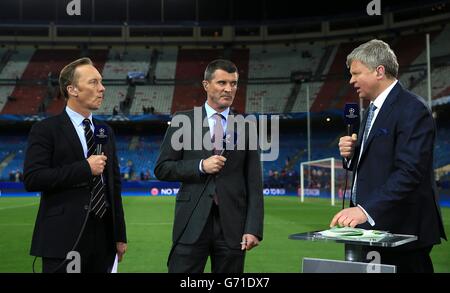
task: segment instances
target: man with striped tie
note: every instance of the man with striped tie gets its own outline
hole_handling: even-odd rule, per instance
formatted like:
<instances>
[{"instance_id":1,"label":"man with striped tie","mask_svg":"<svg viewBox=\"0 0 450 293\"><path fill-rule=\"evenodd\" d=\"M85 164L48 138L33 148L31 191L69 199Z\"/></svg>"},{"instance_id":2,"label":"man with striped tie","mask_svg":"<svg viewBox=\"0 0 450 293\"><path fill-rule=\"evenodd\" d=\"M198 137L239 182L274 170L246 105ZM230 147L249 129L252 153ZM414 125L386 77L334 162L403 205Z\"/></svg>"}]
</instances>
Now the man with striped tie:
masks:
<instances>
[{"instance_id":1,"label":"man with striped tie","mask_svg":"<svg viewBox=\"0 0 450 293\"><path fill-rule=\"evenodd\" d=\"M380 40L371 40L354 49L347 57L347 63L351 75L350 84L354 86L360 98L370 102L369 107L364 116L358 135L340 137L339 147L341 156L347 160L346 168L353 171L351 207L336 213L329 226L337 225L389 231L396 234L416 235L419 240L396 248L377 248L366 246L362 248L364 253L373 250L379 251L381 263L395 265L398 272L434 272L430 256L433 245L441 243L441 238L446 238L440 211L438 195L435 185L433 165L433 152L436 133L434 122L430 110L422 98L406 90L397 79L399 66L395 54L388 44Z\"/></svg>"},{"instance_id":2,"label":"man with striped tie","mask_svg":"<svg viewBox=\"0 0 450 293\"><path fill-rule=\"evenodd\" d=\"M93 118L92 111L97 110L102 103L105 89L102 84L102 77L89 58L82 58L72 62L62 69L59 80L61 92L68 102L62 114L46 119L35 124L30 131L24 166L24 181L27 191L41 191L40 204L34 230L30 254L42 258L42 272L107 272L111 270L116 254L120 262L127 248L125 223L121 197L121 186L114 135L110 127ZM96 128L103 128L109 135L101 153L97 154L94 133Z\"/></svg>"}]
</instances>

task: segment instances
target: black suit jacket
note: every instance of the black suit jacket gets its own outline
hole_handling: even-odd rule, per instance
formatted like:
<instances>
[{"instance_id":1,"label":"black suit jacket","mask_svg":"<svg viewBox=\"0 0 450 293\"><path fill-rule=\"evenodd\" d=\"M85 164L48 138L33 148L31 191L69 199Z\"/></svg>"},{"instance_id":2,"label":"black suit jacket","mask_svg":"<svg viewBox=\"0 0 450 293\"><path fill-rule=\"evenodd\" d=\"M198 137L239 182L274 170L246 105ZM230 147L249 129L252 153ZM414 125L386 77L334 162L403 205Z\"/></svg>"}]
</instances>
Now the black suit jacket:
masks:
<instances>
[{"instance_id":1,"label":"black suit jacket","mask_svg":"<svg viewBox=\"0 0 450 293\"><path fill-rule=\"evenodd\" d=\"M203 147L198 150L193 149L194 140L210 139L209 128L207 121L202 125L194 125L194 110L177 113L173 119L171 125L167 130L154 171L157 178L164 181L178 181L182 183L181 187L176 197L175 216L173 230L173 241L186 244L193 244L199 237L207 220L213 201L213 194L217 191L219 203L220 219L225 239L230 248L240 248L243 234L252 234L263 240L263 201L262 180L260 160L260 154L258 150L248 150L249 137L247 132L241 133L236 129L236 134L231 134L239 145L240 140L245 140L246 150L235 150L227 151L224 155L227 159L224 168L212 179L201 194L208 177L199 171L199 164L201 159L208 159L213 153ZM190 137L191 141L185 145L192 145L176 150L171 144L171 138L181 129L173 123L180 115L184 115L187 124L191 124L190 133L184 138ZM206 116L206 112L203 106L201 112L201 122ZM227 127L227 136L232 131Z\"/></svg>"},{"instance_id":2,"label":"black suit jacket","mask_svg":"<svg viewBox=\"0 0 450 293\"><path fill-rule=\"evenodd\" d=\"M90 203L92 176L90 167L84 155L81 143L74 127L65 110L62 114L48 118L33 125L29 135L24 167L24 181L27 191L41 191L40 204L33 235L30 254L36 256L58 258L65 258L67 253L72 249L84 221ZM108 141L103 150L107 158L104 176L106 183L106 195L109 203L112 216L111 223L115 242L126 242L126 233L124 215L122 204L120 175L116 153L114 134L110 127L93 118L94 125L102 125L108 128L109 134Z\"/></svg>"},{"instance_id":3,"label":"black suit jacket","mask_svg":"<svg viewBox=\"0 0 450 293\"><path fill-rule=\"evenodd\" d=\"M446 238L440 212L438 193L435 186L433 162L434 143L436 134L434 121L430 112L423 99L404 89L399 81L393 88L386 99L372 127L358 165L356 159L352 160L349 168L354 171L357 167L357 183L356 202L363 207L375 222L375 227L370 226L367 222L361 228L386 230L394 233L418 235L418 241L412 243L404 248L424 247L439 243L441 237ZM361 127L353 159L359 157L364 128Z\"/></svg>"}]
</instances>

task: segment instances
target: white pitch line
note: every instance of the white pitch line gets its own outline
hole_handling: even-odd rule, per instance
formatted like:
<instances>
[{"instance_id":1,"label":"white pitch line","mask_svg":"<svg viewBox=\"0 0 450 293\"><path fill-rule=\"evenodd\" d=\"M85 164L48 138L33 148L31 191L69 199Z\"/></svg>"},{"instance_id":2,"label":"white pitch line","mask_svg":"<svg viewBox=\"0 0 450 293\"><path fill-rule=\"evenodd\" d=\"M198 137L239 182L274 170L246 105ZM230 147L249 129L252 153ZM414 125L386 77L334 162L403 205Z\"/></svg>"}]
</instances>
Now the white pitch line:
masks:
<instances>
[{"instance_id":1,"label":"white pitch line","mask_svg":"<svg viewBox=\"0 0 450 293\"><path fill-rule=\"evenodd\" d=\"M127 223L127 225L142 225L146 226L161 225L171 225L174 223L172 222L167 222L151 223L144 223L141 222L137 223Z\"/></svg>"},{"instance_id":2,"label":"white pitch line","mask_svg":"<svg viewBox=\"0 0 450 293\"><path fill-rule=\"evenodd\" d=\"M0 226L32 226L35 224L33 223L0 223Z\"/></svg>"},{"instance_id":3,"label":"white pitch line","mask_svg":"<svg viewBox=\"0 0 450 293\"><path fill-rule=\"evenodd\" d=\"M40 203L31 203L33 204L29 204L17 206L1 207L0 206L0 210L4 210L18 208L27 207L37 205Z\"/></svg>"}]
</instances>

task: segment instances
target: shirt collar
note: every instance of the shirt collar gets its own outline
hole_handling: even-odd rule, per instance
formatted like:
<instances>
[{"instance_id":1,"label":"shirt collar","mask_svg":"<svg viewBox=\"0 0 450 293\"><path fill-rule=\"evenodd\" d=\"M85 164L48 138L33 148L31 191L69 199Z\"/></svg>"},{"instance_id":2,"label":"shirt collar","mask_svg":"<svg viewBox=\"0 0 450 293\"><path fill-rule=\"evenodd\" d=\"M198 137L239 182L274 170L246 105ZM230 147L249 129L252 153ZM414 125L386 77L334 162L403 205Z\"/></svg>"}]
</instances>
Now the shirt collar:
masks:
<instances>
[{"instance_id":1,"label":"shirt collar","mask_svg":"<svg viewBox=\"0 0 450 293\"><path fill-rule=\"evenodd\" d=\"M375 99L373 102L373 104L378 108L376 109L381 109L382 106L387 97L393 88L398 82L398 80L396 80L387 88L377 97Z\"/></svg>"},{"instance_id":2,"label":"shirt collar","mask_svg":"<svg viewBox=\"0 0 450 293\"><path fill-rule=\"evenodd\" d=\"M82 125L84 119L86 119L85 117L71 109L69 106L66 106L65 110L71 120L78 126ZM91 124L92 125L93 125L92 116L92 112L87 119L89 119Z\"/></svg>"},{"instance_id":3,"label":"shirt collar","mask_svg":"<svg viewBox=\"0 0 450 293\"><path fill-rule=\"evenodd\" d=\"M208 119L212 117L215 113L219 113L218 112L211 107L206 101L205 104L205 108ZM223 116L226 121L229 113L230 109L229 107L224 110L225 111L220 112L221 115Z\"/></svg>"}]
</instances>

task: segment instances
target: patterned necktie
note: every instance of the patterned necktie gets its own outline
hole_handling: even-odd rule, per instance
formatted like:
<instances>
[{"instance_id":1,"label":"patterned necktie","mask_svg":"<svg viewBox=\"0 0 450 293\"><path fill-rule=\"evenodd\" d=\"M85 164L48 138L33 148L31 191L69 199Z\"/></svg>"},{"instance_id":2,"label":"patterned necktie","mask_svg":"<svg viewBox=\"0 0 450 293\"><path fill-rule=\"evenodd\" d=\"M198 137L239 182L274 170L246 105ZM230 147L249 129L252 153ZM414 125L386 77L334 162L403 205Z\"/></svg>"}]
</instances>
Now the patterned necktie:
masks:
<instances>
[{"instance_id":1,"label":"patterned necktie","mask_svg":"<svg viewBox=\"0 0 450 293\"><path fill-rule=\"evenodd\" d=\"M222 123L222 119L224 119L223 115L219 113L215 113L214 116L215 121L213 138L213 142L214 150L213 149L214 155L221 155L223 148L223 138L224 132ZM213 196L214 204L219 205L217 190Z\"/></svg>"},{"instance_id":2,"label":"patterned necktie","mask_svg":"<svg viewBox=\"0 0 450 293\"><path fill-rule=\"evenodd\" d=\"M215 113L214 116L215 121L214 130L213 140L214 150L214 154L219 156L223 149L223 140L224 132L222 122L223 118L224 119L223 115L219 113Z\"/></svg>"},{"instance_id":3,"label":"patterned necktie","mask_svg":"<svg viewBox=\"0 0 450 293\"><path fill-rule=\"evenodd\" d=\"M371 129L372 122L374 115L374 113L377 108L373 103L370 103L368 116L367 119L365 126L361 148L360 152L361 154L363 150L366 146L366 144L370 129ZM356 204L356 190L357 182L355 181L353 185L352 192L352 201L355 206ZM358 163L359 165L359 160Z\"/></svg>"},{"instance_id":4,"label":"patterned necktie","mask_svg":"<svg viewBox=\"0 0 450 293\"><path fill-rule=\"evenodd\" d=\"M93 187L91 190L91 210L97 217L102 218L106 211L106 202L105 198L104 185L102 181L102 175L98 176L92 176L93 183ZM85 134L86 141L88 150L87 157L89 157L94 154L95 146L94 140L94 136L90 126L91 124L89 119L84 119L83 122Z\"/></svg>"}]
</instances>

